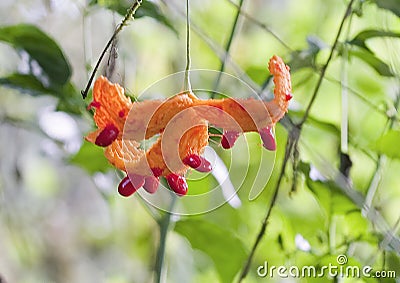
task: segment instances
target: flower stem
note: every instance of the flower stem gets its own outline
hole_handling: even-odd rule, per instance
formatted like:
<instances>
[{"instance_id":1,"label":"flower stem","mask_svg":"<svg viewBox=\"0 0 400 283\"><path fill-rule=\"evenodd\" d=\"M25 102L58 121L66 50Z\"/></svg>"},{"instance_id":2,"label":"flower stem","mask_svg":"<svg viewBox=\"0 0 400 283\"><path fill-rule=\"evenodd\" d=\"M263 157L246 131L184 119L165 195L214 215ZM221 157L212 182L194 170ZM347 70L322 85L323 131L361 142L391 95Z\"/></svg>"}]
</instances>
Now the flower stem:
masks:
<instances>
[{"instance_id":1,"label":"flower stem","mask_svg":"<svg viewBox=\"0 0 400 283\"><path fill-rule=\"evenodd\" d=\"M169 209L162 218L158 222L159 225L160 235L159 245L157 251L155 266L155 283L159 283L166 282L165 277L165 257L166 243L168 231L170 227L171 220L171 216L173 215L172 211L175 205L177 197L175 194L172 194L172 198Z\"/></svg>"},{"instance_id":2,"label":"flower stem","mask_svg":"<svg viewBox=\"0 0 400 283\"><path fill-rule=\"evenodd\" d=\"M184 91L191 91L190 74L191 63L190 50L190 24L189 5L189 0L186 0L186 64L184 82Z\"/></svg>"}]
</instances>

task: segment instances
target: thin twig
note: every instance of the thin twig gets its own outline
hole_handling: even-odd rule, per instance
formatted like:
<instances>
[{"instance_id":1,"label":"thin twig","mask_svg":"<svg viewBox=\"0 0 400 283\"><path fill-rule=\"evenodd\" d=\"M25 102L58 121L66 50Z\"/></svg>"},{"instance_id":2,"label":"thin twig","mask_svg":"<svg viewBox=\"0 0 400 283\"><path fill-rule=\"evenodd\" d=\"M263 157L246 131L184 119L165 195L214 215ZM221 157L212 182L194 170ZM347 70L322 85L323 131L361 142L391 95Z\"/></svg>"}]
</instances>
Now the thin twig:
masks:
<instances>
[{"instance_id":1,"label":"thin twig","mask_svg":"<svg viewBox=\"0 0 400 283\"><path fill-rule=\"evenodd\" d=\"M231 4L235 6L235 7L239 9L242 16L243 16L254 24L258 26L263 29L270 34L284 47L290 51L293 51L293 49L280 38L276 33L272 31L270 27L263 23L246 12L240 9L241 4L237 4L231 0L226 0Z\"/></svg>"},{"instance_id":2,"label":"thin twig","mask_svg":"<svg viewBox=\"0 0 400 283\"><path fill-rule=\"evenodd\" d=\"M230 50L233 40L238 24L238 20L241 13L241 9L243 5L244 0L240 0L235 18L232 27L229 38L226 44L225 49L225 55L221 63L220 69L216 80L214 84L214 90L217 91L223 71L224 71L226 62L229 55ZM210 97L214 99L216 92L212 92Z\"/></svg>"},{"instance_id":3,"label":"thin twig","mask_svg":"<svg viewBox=\"0 0 400 283\"><path fill-rule=\"evenodd\" d=\"M354 0L351 0L348 5L346 9L346 11L343 17L335 39L333 44L328 58L325 64L322 68L321 71L320 76L317 83L313 93L310 101L306 109L303 117L299 124L300 127L307 119L309 115L311 108L312 107L319 92L322 83L325 76L326 71L333 57L333 54L339 42L339 39L343 29L346 19L351 15L352 7Z\"/></svg>"},{"instance_id":4,"label":"thin twig","mask_svg":"<svg viewBox=\"0 0 400 283\"><path fill-rule=\"evenodd\" d=\"M298 137L299 132L294 129L289 136L285 148L285 153L284 158L279 175L278 180L274 189L273 194L266 213L259 231L257 235L254 243L244 265L241 273L238 280L238 283L242 282L248 274L252 260L254 256L255 252L263 237L266 231L267 225L271 215L272 210L276 203L279 191L285 172L286 167L293 150L297 145Z\"/></svg>"},{"instance_id":5,"label":"thin twig","mask_svg":"<svg viewBox=\"0 0 400 283\"><path fill-rule=\"evenodd\" d=\"M177 197L175 194L171 194L172 198L169 209L165 214L162 219L158 222L160 231L160 235L159 246L157 250L156 260L155 267L155 283L159 283L163 282L164 267L165 255L167 235L170 227L172 213Z\"/></svg>"},{"instance_id":6,"label":"thin twig","mask_svg":"<svg viewBox=\"0 0 400 283\"><path fill-rule=\"evenodd\" d=\"M95 75L107 51L112 44L113 42L124 26L126 26L129 19L131 19L134 15L136 11L140 6L142 2L142 0L136 0L134 4L129 8L125 16L121 22L116 28L112 36L107 43L100 56L92 72L88 82L84 91L82 89L81 93L84 100L87 96Z\"/></svg>"},{"instance_id":7,"label":"thin twig","mask_svg":"<svg viewBox=\"0 0 400 283\"><path fill-rule=\"evenodd\" d=\"M186 66L185 70L184 87L184 91L191 91L190 74L191 63L190 48L190 24L189 5L189 0L186 0Z\"/></svg>"}]
</instances>

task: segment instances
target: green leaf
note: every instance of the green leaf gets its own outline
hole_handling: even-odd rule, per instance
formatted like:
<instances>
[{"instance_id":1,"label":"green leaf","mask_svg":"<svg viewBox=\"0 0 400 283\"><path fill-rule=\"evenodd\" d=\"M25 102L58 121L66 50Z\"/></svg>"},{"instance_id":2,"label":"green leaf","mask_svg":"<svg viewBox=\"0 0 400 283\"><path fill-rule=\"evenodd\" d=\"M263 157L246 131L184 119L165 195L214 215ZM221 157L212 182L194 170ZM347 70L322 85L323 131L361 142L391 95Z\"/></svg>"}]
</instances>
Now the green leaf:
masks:
<instances>
[{"instance_id":1,"label":"green leaf","mask_svg":"<svg viewBox=\"0 0 400 283\"><path fill-rule=\"evenodd\" d=\"M377 141L373 147L376 150L380 153L385 155L389 157L390 158L395 158L400 159L400 152L398 148L398 144L400 143L400 131L398 130L393 130L389 131L380 138Z\"/></svg>"},{"instance_id":2,"label":"green leaf","mask_svg":"<svg viewBox=\"0 0 400 283\"><path fill-rule=\"evenodd\" d=\"M49 79L51 85L64 85L69 79L71 75L71 70L68 62L62 51L55 41L41 30L35 26L26 24L18 24L20 25L8 26L0 28L0 40L9 44L16 49L20 49L26 51L40 66Z\"/></svg>"},{"instance_id":3,"label":"green leaf","mask_svg":"<svg viewBox=\"0 0 400 283\"><path fill-rule=\"evenodd\" d=\"M81 114L85 111L85 107L84 102L81 98L79 93L71 83L68 83L61 87L55 88L48 88L43 85L35 76L26 74L20 74L16 73L10 75L7 77L0 78L0 85L19 90L19 91L27 93L33 96L44 95L51 95L59 98L57 110L67 112L73 114Z\"/></svg>"},{"instance_id":4,"label":"green leaf","mask_svg":"<svg viewBox=\"0 0 400 283\"><path fill-rule=\"evenodd\" d=\"M239 272L247 254L243 242L230 231L225 228L203 220L184 220L176 223L175 231L187 238L190 242L193 248L198 249L209 255L213 261L221 279L221 282L233 282L235 275Z\"/></svg>"},{"instance_id":5,"label":"green leaf","mask_svg":"<svg viewBox=\"0 0 400 283\"><path fill-rule=\"evenodd\" d=\"M388 252L388 254L386 260L386 266L387 264L386 270L389 271L395 271L395 270L399 271L400 269L400 258L396 253L392 252ZM395 274L397 274L398 272Z\"/></svg>"},{"instance_id":6,"label":"green leaf","mask_svg":"<svg viewBox=\"0 0 400 283\"><path fill-rule=\"evenodd\" d=\"M153 18L159 22L163 24L169 28L177 34L178 33L177 31L171 22L167 17L165 17L161 10L155 3L147 1L144 1L141 6L138 10L136 14L136 17L140 17L147 16Z\"/></svg>"},{"instance_id":7,"label":"green leaf","mask_svg":"<svg viewBox=\"0 0 400 283\"><path fill-rule=\"evenodd\" d=\"M399 0L375 0L376 3L379 8L386 9L392 12L397 16L400 17L400 4Z\"/></svg>"},{"instance_id":8,"label":"green leaf","mask_svg":"<svg viewBox=\"0 0 400 283\"><path fill-rule=\"evenodd\" d=\"M306 179L307 186L310 190L315 196L322 208L326 211L327 215L341 214L345 214L352 211L358 210L357 206L351 201L348 197L333 181L327 180L322 181L320 180L315 180L315 181L310 178L310 171L311 169L310 164L301 161L298 168L302 171Z\"/></svg>"},{"instance_id":9,"label":"green leaf","mask_svg":"<svg viewBox=\"0 0 400 283\"><path fill-rule=\"evenodd\" d=\"M250 67L246 69L246 74L255 82L260 85L264 84L264 83L268 77L268 73L266 68L265 66L261 67L257 66L250 66Z\"/></svg>"},{"instance_id":10,"label":"green leaf","mask_svg":"<svg viewBox=\"0 0 400 283\"><path fill-rule=\"evenodd\" d=\"M139 18L147 16L153 18L162 24L169 28L177 34L177 31L170 20L164 15L159 7L155 3L148 1L144 1L136 12L134 16L135 18ZM124 16L132 4L132 1L118 0L92 0L89 5L99 5L105 7L118 13L123 16Z\"/></svg>"},{"instance_id":11,"label":"green leaf","mask_svg":"<svg viewBox=\"0 0 400 283\"><path fill-rule=\"evenodd\" d=\"M0 84L4 86L12 88L17 89L20 91L29 93L30 95L35 96L45 94L51 94L52 91L45 87L35 76L26 74L22 74L14 73L16 74L12 74L7 77L0 78Z\"/></svg>"},{"instance_id":12,"label":"green leaf","mask_svg":"<svg viewBox=\"0 0 400 283\"><path fill-rule=\"evenodd\" d=\"M70 160L71 163L79 166L84 169L90 174L98 172L104 172L111 168L110 164L104 155L104 149L86 141L85 141L78 152Z\"/></svg>"},{"instance_id":13,"label":"green leaf","mask_svg":"<svg viewBox=\"0 0 400 283\"><path fill-rule=\"evenodd\" d=\"M86 110L85 104L80 94L76 89L73 84L69 83L65 84L61 89L57 91L57 96L59 97L59 101L57 106L57 110L67 112L73 114L81 114L85 112Z\"/></svg>"},{"instance_id":14,"label":"green leaf","mask_svg":"<svg viewBox=\"0 0 400 283\"><path fill-rule=\"evenodd\" d=\"M351 40L347 43L361 47L368 50L370 49L367 47L365 42L369 39L379 37L395 37L400 38L400 33L390 32L392 31L374 30L364 30L359 33Z\"/></svg>"},{"instance_id":15,"label":"green leaf","mask_svg":"<svg viewBox=\"0 0 400 283\"><path fill-rule=\"evenodd\" d=\"M332 123L326 122L313 117L314 116L309 116L307 120L307 124L311 125L311 126L319 129L328 133L330 133L337 137L341 136L340 135L340 130L337 126ZM304 115L305 112L303 111L292 110L286 115L288 115L295 120L297 119L301 119Z\"/></svg>"},{"instance_id":16,"label":"green leaf","mask_svg":"<svg viewBox=\"0 0 400 283\"><path fill-rule=\"evenodd\" d=\"M287 64L291 67L291 72L294 72L300 69L309 67L313 68L315 65L315 59L317 55L321 49L325 48L325 44L322 41L322 40L317 37L313 36L308 36L307 39L308 46L307 49L301 50L296 50L291 53L291 59L289 63Z\"/></svg>"},{"instance_id":17,"label":"green leaf","mask_svg":"<svg viewBox=\"0 0 400 283\"><path fill-rule=\"evenodd\" d=\"M392 77L394 76L388 65L378 58L371 52L367 50L359 49L353 49L349 50L349 55L357 57L362 60L369 65L379 73L380 75L388 77Z\"/></svg>"}]
</instances>

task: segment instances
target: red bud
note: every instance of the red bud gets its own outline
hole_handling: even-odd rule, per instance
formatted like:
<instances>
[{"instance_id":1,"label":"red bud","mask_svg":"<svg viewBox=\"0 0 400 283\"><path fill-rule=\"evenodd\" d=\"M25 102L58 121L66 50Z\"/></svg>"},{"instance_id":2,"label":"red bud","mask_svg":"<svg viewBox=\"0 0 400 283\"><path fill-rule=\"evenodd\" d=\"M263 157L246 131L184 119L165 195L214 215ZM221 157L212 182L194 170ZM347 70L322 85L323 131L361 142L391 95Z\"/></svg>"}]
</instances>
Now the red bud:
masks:
<instances>
[{"instance_id":1,"label":"red bud","mask_svg":"<svg viewBox=\"0 0 400 283\"><path fill-rule=\"evenodd\" d=\"M229 149L233 147L240 134L239 132L233 131L224 131L221 142L222 147L225 149Z\"/></svg>"},{"instance_id":2,"label":"red bud","mask_svg":"<svg viewBox=\"0 0 400 283\"><path fill-rule=\"evenodd\" d=\"M145 180L144 183L143 187L148 193L152 194L156 192L158 188L159 184L159 178L157 177L151 176L147 176L143 179Z\"/></svg>"},{"instance_id":3,"label":"red bud","mask_svg":"<svg viewBox=\"0 0 400 283\"><path fill-rule=\"evenodd\" d=\"M118 190L119 194L125 197L128 197L134 193L141 187L142 187L145 181L144 177L139 175L133 174L129 175L131 177L127 176L123 178L118 187Z\"/></svg>"},{"instance_id":4,"label":"red bud","mask_svg":"<svg viewBox=\"0 0 400 283\"><path fill-rule=\"evenodd\" d=\"M184 177L173 173L170 174L165 177L170 187L178 196L182 196L187 194L188 186Z\"/></svg>"},{"instance_id":5,"label":"red bud","mask_svg":"<svg viewBox=\"0 0 400 283\"><path fill-rule=\"evenodd\" d=\"M212 169L211 163L203 157L200 156L195 154L190 154L192 155L189 155L183 159L183 163L200 172L210 172Z\"/></svg>"},{"instance_id":6,"label":"red bud","mask_svg":"<svg viewBox=\"0 0 400 283\"><path fill-rule=\"evenodd\" d=\"M274 138L272 127L267 127L260 130L259 133L263 142L263 145L267 150L274 151L276 150L276 145L275 136Z\"/></svg>"},{"instance_id":7,"label":"red bud","mask_svg":"<svg viewBox=\"0 0 400 283\"><path fill-rule=\"evenodd\" d=\"M100 132L95 141L95 144L99 146L106 147L110 145L118 136L119 132L118 128L113 124L109 124Z\"/></svg>"}]
</instances>

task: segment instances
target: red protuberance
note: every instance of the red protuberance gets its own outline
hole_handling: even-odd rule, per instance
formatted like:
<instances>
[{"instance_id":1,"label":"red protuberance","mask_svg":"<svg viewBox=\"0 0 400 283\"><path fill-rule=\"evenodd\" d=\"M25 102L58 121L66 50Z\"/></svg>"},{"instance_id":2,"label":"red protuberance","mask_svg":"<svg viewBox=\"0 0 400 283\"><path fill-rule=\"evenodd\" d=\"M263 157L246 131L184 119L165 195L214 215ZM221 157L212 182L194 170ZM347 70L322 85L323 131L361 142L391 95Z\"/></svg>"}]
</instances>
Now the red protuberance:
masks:
<instances>
[{"instance_id":1,"label":"red protuberance","mask_svg":"<svg viewBox=\"0 0 400 283\"><path fill-rule=\"evenodd\" d=\"M95 143L95 144L99 146L106 147L110 145L118 136L119 132L118 128L113 124L108 124L99 134L96 138Z\"/></svg>"},{"instance_id":2,"label":"red protuberance","mask_svg":"<svg viewBox=\"0 0 400 283\"><path fill-rule=\"evenodd\" d=\"M188 186L184 177L173 173L170 174L165 177L168 183L168 184L173 191L179 196L183 196L187 194Z\"/></svg>"},{"instance_id":3,"label":"red protuberance","mask_svg":"<svg viewBox=\"0 0 400 283\"><path fill-rule=\"evenodd\" d=\"M122 110L121 111L120 110L118 114L120 118L124 118L125 116L125 112L126 111Z\"/></svg>"},{"instance_id":4,"label":"red protuberance","mask_svg":"<svg viewBox=\"0 0 400 283\"><path fill-rule=\"evenodd\" d=\"M101 106L100 102L94 100L87 106L87 110L89 110L93 108L99 108Z\"/></svg>"},{"instance_id":5,"label":"red protuberance","mask_svg":"<svg viewBox=\"0 0 400 283\"><path fill-rule=\"evenodd\" d=\"M200 156L195 154L190 154L192 155L189 155L183 159L183 163L200 172L208 172L212 171L212 167L210 162L203 157Z\"/></svg>"},{"instance_id":6,"label":"red protuberance","mask_svg":"<svg viewBox=\"0 0 400 283\"><path fill-rule=\"evenodd\" d=\"M148 193L152 194L156 192L158 188L159 184L159 179L158 177L150 176L146 176L144 179L144 183L143 187Z\"/></svg>"},{"instance_id":7,"label":"red protuberance","mask_svg":"<svg viewBox=\"0 0 400 283\"><path fill-rule=\"evenodd\" d=\"M132 174L131 177L127 176L123 178L118 187L118 191L121 196L128 197L134 193L141 187L144 185L145 180L143 176Z\"/></svg>"},{"instance_id":8,"label":"red protuberance","mask_svg":"<svg viewBox=\"0 0 400 283\"><path fill-rule=\"evenodd\" d=\"M273 128L271 127L268 127L261 129L259 132L261 138L263 142L263 147L267 149L267 150L274 151L276 150L276 143L275 138L273 132Z\"/></svg>"},{"instance_id":9,"label":"red protuberance","mask_svg":"<svg viewBox=\"0 0 400 283\"><path fill-rule=\"evenodd\" d=\"M287 93L285 96L286 101L287 101L291 100L293 96L292 95L291 93Z\"/></svg>"},{"instance_id":10,"label":"red protuberance","mask_svg":"<svg viewBox=\"0 0 400 283\"><path fill-rule=\"evenodd\" d=\"M157 177L161 176L163 172L164 171L160 168L156 167L157 168L151 168L151 170L154 176Z\"/></svg>"},{"instance_id":11,"label":"red protuberance","mask_svg":"<svg viewBox=\"0 0 400 283\"><path fill-rule=\"evenodd\" d=\"M229 149L233 147L240 134L239 132L233 131L224 131L221 142L222 147L225 149Z\"/></svg>"}]
</instances>

